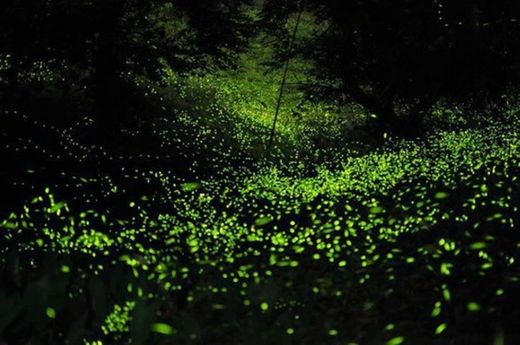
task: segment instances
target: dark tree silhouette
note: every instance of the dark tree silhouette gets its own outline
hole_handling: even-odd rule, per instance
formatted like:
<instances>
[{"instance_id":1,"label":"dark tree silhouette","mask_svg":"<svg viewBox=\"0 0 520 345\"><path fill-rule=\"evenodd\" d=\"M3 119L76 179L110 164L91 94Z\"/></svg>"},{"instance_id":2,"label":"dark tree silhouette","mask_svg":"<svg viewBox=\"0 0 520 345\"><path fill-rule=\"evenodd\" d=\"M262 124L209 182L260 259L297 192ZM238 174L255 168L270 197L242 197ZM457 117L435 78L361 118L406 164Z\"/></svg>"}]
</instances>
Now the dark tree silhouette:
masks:
<instances>
[{"instance_id":1,"label":"dark tree silhouette","mask_svg":"<svg viewBox=\"0 0 520 345\"><path fill-rule=\"evenodd\" d=\"M405 129L412 129L424 111L440 98L463 100L480 93L499 94L507 84L518 82L520 77L520 5L514 1L464 1L450 2L439 0L422 1L402 0L392 2L375 0L367 1L307 0L302 2L308 12L312 13L327 28L315 35L314 39L301 43L299 53L316 61L316 74L327 86L317 87L335 98L358 102L379 118L380 129L398 131ZM272 1L265 2L264 21L273 32L281 36L285 34L281 28L288 17L296 11L298 0ZM404 115L397 110L397 103L406 105ZM403 127L402 117L412 121Z\"/></svg>"},{"instance_id":2,"label":"dark tree silhouette","mask_svg":"<svg viewBox=\"0 0 520 345\"><path fill-rule=\"evenodd\" d=\"M124 114L121 105L130 99L126 77L131 73L144 75L153 80L160 80L160 70L165 64L177 71L185 71L206 66L211 59L221 64L232 61L233 53L247 47L246 42L253 30L252 22L246 14L244 6L250 1L234 0L197 2L181 0L172 1L158 0L150 1L122 0L65 1L59 0L7 0L0 13L0 58L9 65L1 71L3 100L16 104L15 95L19 93L21 71L29 70L33 63L42 62L57 69L72 68L90 90L99 129L109 135Z\"/></svg>"}]
</instances>

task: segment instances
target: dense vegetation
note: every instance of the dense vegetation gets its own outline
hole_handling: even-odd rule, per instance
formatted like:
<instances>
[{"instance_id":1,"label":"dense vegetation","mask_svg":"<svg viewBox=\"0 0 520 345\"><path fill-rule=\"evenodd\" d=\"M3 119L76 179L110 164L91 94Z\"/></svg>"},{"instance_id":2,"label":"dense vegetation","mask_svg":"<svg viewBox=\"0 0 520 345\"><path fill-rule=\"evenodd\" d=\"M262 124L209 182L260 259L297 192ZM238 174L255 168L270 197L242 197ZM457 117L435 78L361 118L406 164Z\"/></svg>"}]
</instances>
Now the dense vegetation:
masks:
<instances>
[{"instance_id":1,"label":"dense vegetation","mask_svg":"<svg viewBox=\"0 0 520 345\"><path fill-rule=\"evenodd\" d=\"M515 344L520 342L520 261L520 129L518 7L514 2L471 1L460 6L443 1L349 1L347 11L340 10L340 1L182 1L93 0L73 2L8 0L0 14L0 187L0 344L389 344Z\"/></svg>"}]
</instances>

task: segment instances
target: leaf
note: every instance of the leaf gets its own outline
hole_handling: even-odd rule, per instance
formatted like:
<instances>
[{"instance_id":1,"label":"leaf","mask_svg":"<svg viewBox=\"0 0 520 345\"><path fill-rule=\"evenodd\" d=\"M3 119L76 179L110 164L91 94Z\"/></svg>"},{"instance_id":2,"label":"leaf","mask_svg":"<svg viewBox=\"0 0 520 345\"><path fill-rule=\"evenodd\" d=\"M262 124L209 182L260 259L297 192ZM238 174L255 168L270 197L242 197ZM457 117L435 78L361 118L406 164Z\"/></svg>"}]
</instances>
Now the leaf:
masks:
<instances>
[{"instance_id":1,"label":"leaf","mask_svg":"<svg viewBox=\"0 0 520 345\"><path fill-rule=\"evenodd\" d=\"M46 309L46 313L47 317L51 319L55 319L56 317L56 313L55 309L54 309L51 307L47 307Z\"/></svg>"},{"instance_id":2,"label":"leaf","mask_svg":"<svg viewBox=\"0 0 520 345\"><path fill-rule=\"evenodd\" d=\"M481 308L479 304L475 302L468 302L467 306L467 310L472 312L476 312L480 310Z\"/></svg>"},{"instance_id":3,"label":"leaf","mask_svg":"<svg viewBox=\"0 0 520 345\"><path fill-rule=\"evenodd\" d=\"M399 336L391 339L386 342L386 345L399 345L403 343L405 338L401 336Z\"/></svg>"},{"instance_id":4,"label":"leaf","mask_svg":"<svg viewBox=\"0 0 520 345\"><path fill-rule=\"evenodd\" d=\"M434 198L439 200L447 198L449 195L448 193L444 192L437 192L434 196Z\"/></svg>"},{"instance_id":5,"label":"leaf","mask_svg":"<svg viewBox=\"0 0 520 345\"><path fill-rule=\"evenodd\" d=\"M262 302L260 306L262 311L264 311L264 312L268 310L269 308L269 304L266 302Z\"/></svg>"},{"instance_id":6,"label":"leaf","mask_svg":"<svg viewBox=\"0 0 520 345\"><path fill-rule=\"evenodd\" d=\"M447 324L445 323L440 323L442 324L438 325L435 331L435 334L438 335L442 333L447 328Z\"/></svg>"},{"instance_id":7,"label":"leaf","mask_svg":"<svg viewBox=\"0 0 520 345\"><path fill-rule=\"evenodd\" d=\"M264 216L266 217L261 217L255 220L255 225L258 226L262 226L267 224L273 221L273 218L269 216Z\"/></svg>"},{"instance_id":8,"label":"leaf","mask_svg":"<svg viewBox=\"0 0 520 345\"><path fill-rule=\"evenodd\" d=\"M338 335L338 331L335 329L330 329L328 332L328 333L330 336L334 336Z\"/></svg>"},{"instance_id":9,"label":"leaf","mask_svg":"<svg viewBox=\"0 0 520 345\"><path fill-rule=\"evenodd\" d=\"M383 208L378 206L373 206L375 207L371 207L369 211L372 214L377 214L385 212Z\"/></svg>"},{"instance_id":10,"label":"leaf","mask_svg":"<svg viewBox=\"0 0 520 345\"><path fill-rule=\"evenodd\" d=\"M170 325L163 323L156 323L152 324L151 328L153 332L165 335L172 335L174 331L172 327Z\"/></svg>"},{"instance_id":11,"label":"leaf","mask_svg":"<svg viewBox=\"0 0 520 345\"><path fill-rule=\"evenodd\" d=\"M483 249L487 247L487 244L484 242L475 242L470 245L470 249L475 250L479 250Z\"/></svg>"},{"instance_id":12,"label":"leaf","mask_svg":"<svg viewBox=\"0 0 520 345\"><path fill-rule=\"evenodd\" d=\"M181 184L181 190L185 192L188 192L196 190L200 188L201 186L202 185L198 182L191 182L187 183Z\"/></svg>"}]
</instances>

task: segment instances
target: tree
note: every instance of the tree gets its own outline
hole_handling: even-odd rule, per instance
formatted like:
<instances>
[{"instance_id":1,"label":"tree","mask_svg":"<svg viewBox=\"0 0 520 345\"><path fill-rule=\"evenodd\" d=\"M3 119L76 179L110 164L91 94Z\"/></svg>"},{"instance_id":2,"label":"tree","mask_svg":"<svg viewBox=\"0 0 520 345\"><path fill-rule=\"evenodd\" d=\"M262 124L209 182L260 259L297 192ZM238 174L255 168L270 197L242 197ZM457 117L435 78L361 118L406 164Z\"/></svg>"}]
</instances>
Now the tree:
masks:
<instances>
[{"instance_id":1,"label":"tree","mask_svg":"<svg viewBox=\"0 0 520 345\"><path fill-rule=\"evenodd\" d=\"M316 74L322 82L321 90L338 99L343 95L347 101L356 101L379 118L380 129L398 131L404 128L411 128L425 110L440 98L464 100L478 92L499 93L505 85L519 82L520 42L520 5L513 1L494 1L474 0L451 2L439 0L422 1L406 0L390 1L376 0L354 0L350 1L328 0L307 0L302 2L308 12L312 13L326 29L316 34L313 39L300 45L299 53L316 61ZM271 1L266 2L264 10L264 20L275 34L295 9L297 0ZM402 109L408 109L404 117L412 122L403 127ZM405 104L399 110L397 104Z\"/></svg>"},{"instance_id":2,"label":"tree","mask_svg":"<svg viewBox=\"0 0 520 345\"><path fill-rule=\"evenodd\" d=\"M222 64L231 61L234 53L246 47L247 40L253 31L253 24L246 11L249 0L212 0L206 1L168 0L6 0L0 13L0 60L7 61L7 67L0 71L3 82L3 99L12 99L18 88L21 72L30 69L32 64L41 62L58 71L69 68L84 76L82 81L88 89L92 98L98 126L110 136L122 115L120 105L128 100L128 75L140 74L159 81L162 67L166 65L178 71L184 71L207 66L210 60Z\"/></svg>"}]
</instances>

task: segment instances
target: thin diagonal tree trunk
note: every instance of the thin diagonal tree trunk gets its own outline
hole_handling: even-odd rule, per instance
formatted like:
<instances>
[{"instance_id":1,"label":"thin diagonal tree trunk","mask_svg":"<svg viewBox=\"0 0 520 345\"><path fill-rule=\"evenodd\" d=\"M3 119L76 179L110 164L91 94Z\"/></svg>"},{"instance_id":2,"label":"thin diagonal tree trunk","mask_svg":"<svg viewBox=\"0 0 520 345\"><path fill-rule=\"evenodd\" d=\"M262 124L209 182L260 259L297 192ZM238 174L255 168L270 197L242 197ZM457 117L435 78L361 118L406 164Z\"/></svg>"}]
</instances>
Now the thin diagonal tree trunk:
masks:
<instances>
[{"instance_id":1,"label":"thin diagonal tree trunk","mask_svg":"<svg viewBox=\"0 0 520 345\"><path fill-rule=\"evenodd\" d=\"M278 97L277 102L273 123L271 128L269 140L266 149L265 159L269 159L274 142L276 131L276 127L283 97L288 71L290 59L290 55L293 49L303 10L301 3L299 6L300 8L297 19L290 41L288 49L288 56L285 62L282 80Z\"/></svg>"}]
</instances>

